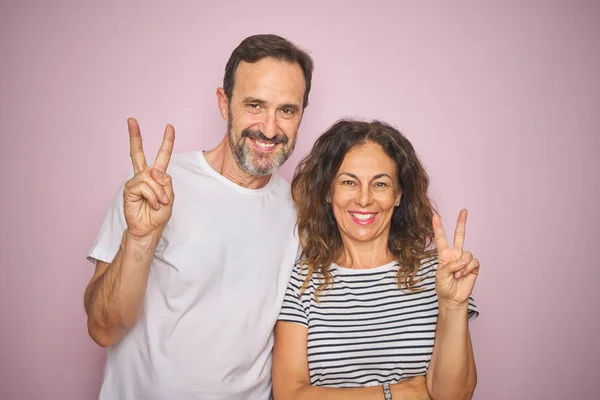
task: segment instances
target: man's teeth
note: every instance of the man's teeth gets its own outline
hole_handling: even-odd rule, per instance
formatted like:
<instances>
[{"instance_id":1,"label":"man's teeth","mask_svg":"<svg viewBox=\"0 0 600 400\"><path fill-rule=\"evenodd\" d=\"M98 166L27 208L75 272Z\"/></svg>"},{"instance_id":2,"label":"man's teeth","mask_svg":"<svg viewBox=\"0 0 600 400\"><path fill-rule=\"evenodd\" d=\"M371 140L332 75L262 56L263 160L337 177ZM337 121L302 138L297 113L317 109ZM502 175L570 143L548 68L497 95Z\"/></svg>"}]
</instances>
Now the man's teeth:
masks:
<instances>
[{"instance_id":1,"label":"man's teeth","mask_svg":"<svg viewBox=\"0 0 600 400\"><path fill-rule=\"evenodd\" d=\"M257 146L267 149L274 147L275 143L269 143L263 142L256 140L254 141Z\"/></svg>"},{"instance_id":2,"label":"man's teeth","mask_svg":"<svg viewBox=\"0 0 600 400\"><path fill-rule=\"evenodd\" d=\"M375 216L375 214L363 214L351 213L352 216L360 220L362 220L364 221L369 219Z\"/></svg>"}]
</instances>

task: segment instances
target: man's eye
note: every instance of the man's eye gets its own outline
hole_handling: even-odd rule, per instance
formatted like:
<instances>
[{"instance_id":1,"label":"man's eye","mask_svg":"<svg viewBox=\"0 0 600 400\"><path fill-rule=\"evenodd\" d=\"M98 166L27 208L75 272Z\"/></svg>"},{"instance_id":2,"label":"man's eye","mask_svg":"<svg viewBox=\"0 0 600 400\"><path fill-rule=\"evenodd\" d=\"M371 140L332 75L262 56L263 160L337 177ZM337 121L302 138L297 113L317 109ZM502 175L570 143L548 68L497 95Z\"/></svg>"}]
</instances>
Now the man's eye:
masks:
<instances>
[{"instance_id":1,"label":"man's eye","mask_svg":"<svg viewBox=\"0 0 600 400\"><path fill-rule=\"evenodd\" d=\"M290 108L282 108L280 111L281 114L283 118L290 119L294 118L296 114L296 112L294 109Z\"/></svg>"},{"instance_id":2,"label":"man's eye","mask_svg":"<svg viewBox=\"0 0 600 400\"><path fill-rule=\"evenodd\" d=\"M251 113L256 114L260 112L262 108L260 103L246 103L245 106L246 110Z\"/></svg>"}]
</instances>

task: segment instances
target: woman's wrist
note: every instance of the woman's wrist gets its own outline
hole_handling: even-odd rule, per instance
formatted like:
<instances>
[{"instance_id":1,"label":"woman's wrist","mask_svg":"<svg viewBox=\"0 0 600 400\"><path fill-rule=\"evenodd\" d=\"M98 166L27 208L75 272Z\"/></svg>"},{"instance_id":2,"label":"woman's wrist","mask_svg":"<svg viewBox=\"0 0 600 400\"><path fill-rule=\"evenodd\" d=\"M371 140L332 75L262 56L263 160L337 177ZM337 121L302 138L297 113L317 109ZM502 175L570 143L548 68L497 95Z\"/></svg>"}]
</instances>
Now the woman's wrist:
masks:
<instances>
[{"instance_id":1,"label":"woman's wrist","mask_svg":"<svg viewBox=\"0 0 600 400\"><path fill-rule=\"evenodd\" d=\"M452 301L444 301L440 300L438 303L438 307L440 314L459 315L468 314L468 301L463 303L459 303Z\"/></svg>"},{"instance_id":2,"label":"woman's wrist","mask_svg":"<svg viewBox=\"0 0 600 400\"><path fill-rule=\"evenodd\" d=\"M384 397L384 400L392 400L392 395L389 383L384 383L382 386L383 393Z\"/></svg>"},{"instance_id":3,"label":"woman's wrist","mask_svg":"<svg viewBox=\"0 0 600 400\"><path fill-rule=\"evenodd\" d=\"M393 400L422 400L429 399L426 384L426 377L421 375L406 379L400 382L390 385L391 392Z\"/></svg>"}]
</instances>

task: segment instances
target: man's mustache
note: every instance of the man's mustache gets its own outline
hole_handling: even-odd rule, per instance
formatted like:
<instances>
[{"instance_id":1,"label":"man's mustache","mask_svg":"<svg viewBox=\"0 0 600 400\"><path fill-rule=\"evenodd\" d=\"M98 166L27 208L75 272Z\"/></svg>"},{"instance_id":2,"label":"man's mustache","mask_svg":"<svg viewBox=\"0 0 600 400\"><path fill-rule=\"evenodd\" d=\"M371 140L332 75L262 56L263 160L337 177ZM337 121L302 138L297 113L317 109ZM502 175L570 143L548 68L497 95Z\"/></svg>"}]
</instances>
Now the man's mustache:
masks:
<instances>
[{"instance_id":1,"label":"man's mustache","mask_svg":"<svg viewBox=\"0 0 600 400\"><path fill-rule=\"evenodd\" d=\"M280 143L284 145L288 143L289 139L286 135L277 135L272 138L267 137L259 130L246 129L242 131L241 135L242 139L247 137L253 139L258 140L269 143L278 144Z\"/></svg>"}]
</instances>

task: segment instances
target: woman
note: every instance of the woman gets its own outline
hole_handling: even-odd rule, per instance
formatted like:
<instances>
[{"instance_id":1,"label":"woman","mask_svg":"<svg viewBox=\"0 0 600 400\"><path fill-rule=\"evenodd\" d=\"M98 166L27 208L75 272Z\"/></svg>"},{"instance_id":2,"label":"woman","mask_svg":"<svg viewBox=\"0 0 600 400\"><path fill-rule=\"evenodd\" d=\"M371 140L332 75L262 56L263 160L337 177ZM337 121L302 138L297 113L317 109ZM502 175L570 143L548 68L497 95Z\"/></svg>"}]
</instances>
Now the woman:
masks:
<instances>
[{"instance_id":1,"label":"woman","mask_svg":"<svg viewBox=\"0 0 600 400\"><path fill-rule=\"evenodd\" d=\"M341 120L328 129L316 142L311 152L299 165L292 183L292 192L298 215L298 226L302 248L300 259L293 272L276 329L273 362L273 392L276 400L307 399L470 399L476 385L476 372L467 319L476 317L478 312L470 295L479 270L479 263L463 246L467 213L464 209L459 215L453 246L448 245L440 220L427 196L428 177L410 142L392 127L384 123Z\"/></svg>"}]
</instances>

